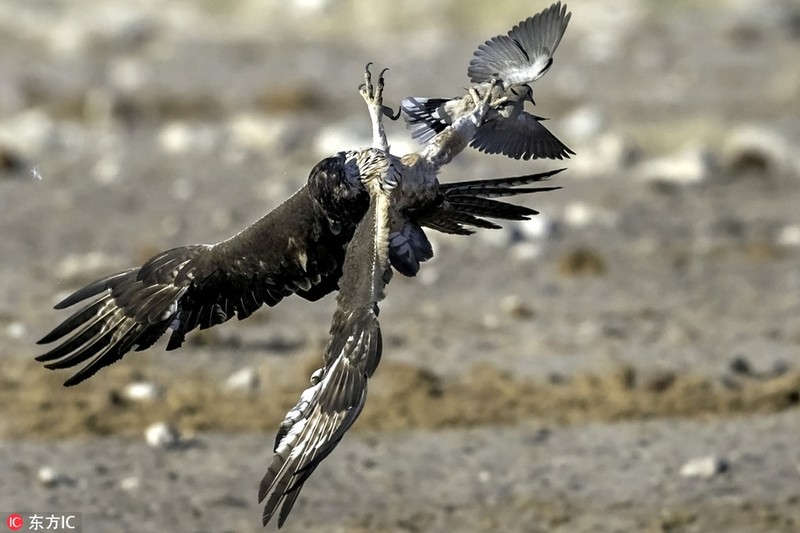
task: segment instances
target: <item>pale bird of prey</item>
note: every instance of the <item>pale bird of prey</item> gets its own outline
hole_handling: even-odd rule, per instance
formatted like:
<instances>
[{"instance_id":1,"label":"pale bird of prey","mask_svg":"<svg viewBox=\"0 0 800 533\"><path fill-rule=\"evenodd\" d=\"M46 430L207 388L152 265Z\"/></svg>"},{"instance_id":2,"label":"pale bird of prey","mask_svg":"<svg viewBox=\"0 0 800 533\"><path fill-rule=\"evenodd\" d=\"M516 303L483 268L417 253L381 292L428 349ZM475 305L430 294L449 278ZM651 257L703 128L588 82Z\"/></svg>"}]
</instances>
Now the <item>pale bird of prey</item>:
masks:
<instances>
[{"instance_id":1,"label":"pale bird of prey","mask_svg":"<svg viewBox=\"0 0 800 533\"><path fill-rule=\"evenodd\" d=\"M419 262L432 258L433 252L422 226L453 234L470 234L473 228L498 228L483 217L503 219L526 219L537 211L497 200L492 198L550 190L555 187L518 187L546 179L558 171L526 176L444 184L436 179L438 168L463 149L494 103L490 103L490 92L482 100L476 97L473 111L439 134L419 153L398 157L391 155L383 129L382 80L373 88L367 71L367 81L361 92L370 112L373 125L373 145L370 154L371 164L362 166L360 178L370 197L368 209L356 228L345 255L336 308L323 356L323 366L312 375L310 387L303 392L299 401L287 414L276 437L273 457L260 485L259 500L264 502L263 525L267 524L277 512L279 528L284 524L304 484L320 463L329 455L358 417L365 404L369 379L380 361L382 350L378 303L384 298L385 287L392 277L392 267L407 276L417 273Z\"/></svg>"},{"instance_id":2,"label":"pale bird of prey","mask_svg":"<svg viewBox=\"0 0 800 533\"><path fill-rule=\"evenodd\" d=\"M534 104L532 83L542 77L552 65L554 53L565 31L571 16L566 7L559 2L514 26L506 35L498 35L485 42L475 51L468 68L468 76L479 96L490 90L493 99L506 98L505 104L491 110L469 145L486 153L499 153L517 159L545 158L554 159L566 158L575 154L541 123L544 118L529 113L524 110L525 101ZM424 144L464 114L470 112L474 105L472 91L465 96L456 98L435 98L409 97L402 101L400 111L410 130L413 138ZM492 80L499 80L495 86Z\"/></svg>"},{"instance_id":3,"label":"pale bird of prey","mask_svg":"<svg viewBox=\"0 0 800 533\"><path fill-rule=\"evenodd\" d=\"M55 306L60 309L83 303L82 307L38 342L60 344L37 358L49 368L83 367L64 384L75 385L132 350L144 350L171 329L167 350L179 347L189 330L212 327L233 317L246 318L263 304L274 305L292 293L313 301L339 288L337 304L321 368L312 377L312 383L281 425L274 446L275 454L260 487L260 500L265 501L264 525L280 507L279 525L283 524L305 480L336 445L364 407L367 380L377 367L381 352L377 305L393 268L410 276L434 253L421 227L457 234L470 234L473 228L497 228L489 219L525 219L537 211L493 199L548 190L555 187L523 187L547 178L559 171L517 177L439 184L436 177L439 169L465 148L491 109L503 103L503 98L492 100L492 93L473 94L474 108L433 138L419 152L400 157L391 155L382 124L382 75L374 88L368 69L361 93L368 105L373 127L373 146L364 149L341 152L316 164L305 185L286 201L241 233L214 245L191 245L162 252L144 264L90 283Z\"/></svg>"}]
</instances>

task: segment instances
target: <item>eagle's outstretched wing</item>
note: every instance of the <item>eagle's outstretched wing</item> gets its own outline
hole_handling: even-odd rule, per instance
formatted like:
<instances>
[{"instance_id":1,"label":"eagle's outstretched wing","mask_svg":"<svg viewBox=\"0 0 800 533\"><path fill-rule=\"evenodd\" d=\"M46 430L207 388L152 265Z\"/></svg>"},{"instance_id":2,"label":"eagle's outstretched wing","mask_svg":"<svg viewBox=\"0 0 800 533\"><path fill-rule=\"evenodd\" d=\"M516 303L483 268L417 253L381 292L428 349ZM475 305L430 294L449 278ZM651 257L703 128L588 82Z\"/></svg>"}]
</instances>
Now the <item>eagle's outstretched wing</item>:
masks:
<instances>
[{"instance_id":1,"label":"eagle's outstretched wing","mask_svg":"<svg viewBox=\"0 0 800 533\"><path fill-rule=\"evenodd\" d=\"M304 391L297 405L289 411L277 434L273 457L260 484L259 501L264 502L263 525L267 524L279 508L278 527L282 526L291 510L304 483L323 459L329 455L359 415L365 403L368 381L380 361L382 347L377 304L383 297L385 286L391 274L388 257L389 207L387 197L380 193L373 197L366 215L359 224L347 249L337 302L330 332L330 338L324 353L324 367L313 374L311 387Z\"/></svg>"},{"instance_id":2,"label":"eagle's outstretched wing","mask_svg":"<svg viewBox=\"0 0 800 533\"><path fill-rule=\"evenodd\" d=\"M567 6L557 2L541 12L521 22L505 35L498 35L487 41L476 50L468 68L468 75L471 81L477 84L496 78L501 80L505 86L531 83L545 74L552 64L552 57L566 29L571 16L567 11Z\"/></svg>"},{"instance_id":3,"label":"eagle's outstretched wing","mask_svg":"<svg viewBox=\"0 0 800 533\"><path fill-rule=\"evenodd\" d=\"M272 306L293 293L314 301L337 288L346 246L367 206L368 198L365 190L348 188L344 183L344 153L320 161L311 172L308 183L282 204L244 231L216 245L193 245L176 248L159 254L139 268L133 268L96 281L77 291L56 305L57 310L89 301L40 340L40 345L60 341L56 347L36 358L52 369L72 367L86 363L65 385L77 384L94 374L97 370L118 360L129 350L145 350L170 328L172 333L166 349L171 350L180 346L187 332L199 327L204 329L226 321L235 315L242 320L264 304Z\"/></svg>"}]
</instances>

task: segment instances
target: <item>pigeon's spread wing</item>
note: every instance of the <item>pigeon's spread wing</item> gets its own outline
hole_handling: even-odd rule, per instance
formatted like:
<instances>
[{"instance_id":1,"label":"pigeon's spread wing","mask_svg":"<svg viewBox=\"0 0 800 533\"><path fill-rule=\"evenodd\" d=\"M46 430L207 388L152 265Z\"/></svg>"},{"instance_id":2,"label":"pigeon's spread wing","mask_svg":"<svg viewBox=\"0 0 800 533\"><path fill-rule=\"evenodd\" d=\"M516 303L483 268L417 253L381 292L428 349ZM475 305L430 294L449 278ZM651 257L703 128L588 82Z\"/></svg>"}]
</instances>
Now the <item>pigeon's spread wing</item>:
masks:
<instances>
[{"instance_id":1,"label":"pigeon's spread wing","mask_svg":"<svg viewBox=\"0 0 800 533\"><path fill-rule=\"evenodd\" d=\"M472 147L489 154L503 154L512 158L525 160L541 158L558 159L568 158L575 153L565 145L542 124L540 118L523 111L514 118L506 119L488 120L480 126L470 143Z\"/></svg>"},{"instance_id":2,"label":"pigeon's spread wing","mask_svg":"<svg viewBox=\"0 0 800 533\"><path fill-rule=\"evenodd\" d=\"M440 184L437 199L432 204L410 214L411 218L421 225L445 233L467 235L474 233L473 228L497 229L501 227L487 219L514 220L524 220L539 213L530 208L501 201L496 198L556 190L560 188L551 186L541 187L522 187L526 185L544 181L565 169L560 169L552 171L515 177L468 181Z\"/></svg>"},{"instance_id":3,"label":"pigeon's spread wing","mask_svg":"<svg viewBox=\"0 0 800 533\"><path fill-rule=\"evenodd\" d=\"M247 317L263 304L274 305L293 292L313 301L336 289L344 254L344 248L352 233L332 233L326 219L318 213L305 185L288 200L244 231L216 245L194 245L177 248L159 254L139 268L130 269L96 281L77 291L55 306L60 309L89 301L40 340L40 345L60 341L56 347L36 359L49 368L67 368L86 363L65 385L74 385L93 375L97 370L118 360L131 349L142 350L150 346L169 329L173 330L167 349L179 348L187 332L199 327L204 329L226 321L235 315L240 319Z\"/></svg>"},{"instance_id":4,"label":"pigeon's spread wing","mask_svg":"<svg viewBox=\"0 0 800 533\"><path fill-rule=\"evenodd\" d=\"M288 413L277 434L273 457L259 488L259 501L264 502L263 525L267 524L279 508L278 527L282 526L289 514L304 483L323 459L329 455L360 414L366 399L368 378L372 375L380 360L381 342L377 304L382 298L390 272L388 260L388 199L380 194L372 200L366 215L357 227L346 254L337 305L324 355L325 366L314 374L311 387L304 391L297 405Z\"/></svg>"},{"instance_id":5,"label":"pigeon's spread wing","mask_svg":"<svg viewBox=\"0 0 800 533\"><path fill-rule=\"evenodd\" d=\"M552 57L567 27L571 14L567 12L567 7L558 2L541 12L521 22L506 35L499 35L487 41L476 50L468 68L468 77L475 84L489 81L494 78L500 79L506 86L531 83L545 74L552 62Z\"/></svg>"}]
</instances>

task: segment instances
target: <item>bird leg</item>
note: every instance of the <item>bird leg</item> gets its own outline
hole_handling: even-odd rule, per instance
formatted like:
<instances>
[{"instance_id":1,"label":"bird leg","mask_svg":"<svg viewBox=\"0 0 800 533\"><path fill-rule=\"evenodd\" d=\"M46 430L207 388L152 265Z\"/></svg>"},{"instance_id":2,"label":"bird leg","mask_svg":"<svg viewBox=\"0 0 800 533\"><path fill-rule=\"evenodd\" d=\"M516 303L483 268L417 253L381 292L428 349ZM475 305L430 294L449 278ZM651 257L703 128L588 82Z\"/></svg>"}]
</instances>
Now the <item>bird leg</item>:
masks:
<instances>
[{"instance_id":1,"label":"bird leg","mask_svg":"<svg viewBox=\"0 0 800 533\"><path fill-rule=\"evenodd\" d=\"M383 105L384 74L388 69L383 69L378 76L377 84L373 86L370 68L372 64L370 61L365 68L365 83L359 86L359 92L367 105L372 124L372 130L373 134L372 147L387 152L389 151L389 145L384 128L382 119L385 113L391 118L391 109Z\"/></svg>"}]
</instances>

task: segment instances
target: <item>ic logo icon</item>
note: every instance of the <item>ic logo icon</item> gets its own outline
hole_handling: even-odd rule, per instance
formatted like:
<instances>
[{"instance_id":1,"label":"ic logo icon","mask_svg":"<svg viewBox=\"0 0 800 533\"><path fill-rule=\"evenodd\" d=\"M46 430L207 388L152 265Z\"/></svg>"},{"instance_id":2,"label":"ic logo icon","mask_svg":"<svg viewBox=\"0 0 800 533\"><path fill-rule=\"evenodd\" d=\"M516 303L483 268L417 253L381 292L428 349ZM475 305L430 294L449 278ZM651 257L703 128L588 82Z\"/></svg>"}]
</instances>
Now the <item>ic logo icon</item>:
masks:
<instances>
[{"instance_id":1,"label":"ic logo icon","mask_svg":"<svg viewBox=\"0 0 800 533\"><path fill-rule=\"evenodd\" d=\"M8 516L6 520L6 524L8 528L12 531L17 531L21 529L24 525L24 521L22 516L15 513Z\"/></svg>"}]
</instances>

